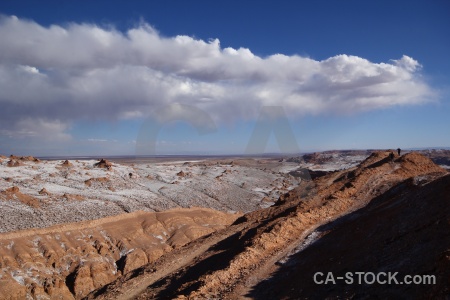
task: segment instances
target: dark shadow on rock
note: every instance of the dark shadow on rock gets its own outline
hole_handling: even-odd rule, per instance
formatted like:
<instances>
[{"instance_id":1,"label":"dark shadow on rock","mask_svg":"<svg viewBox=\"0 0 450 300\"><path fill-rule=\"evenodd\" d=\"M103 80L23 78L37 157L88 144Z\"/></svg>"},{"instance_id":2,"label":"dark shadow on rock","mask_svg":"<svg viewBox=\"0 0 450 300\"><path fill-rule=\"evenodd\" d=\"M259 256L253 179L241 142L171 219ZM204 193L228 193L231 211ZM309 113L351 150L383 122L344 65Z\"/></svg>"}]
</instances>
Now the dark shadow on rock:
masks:
<instances>
[{"instance_id":1,"label":"dark shadow on rock","mask_svg":"<svg viewBox=\"0 0 450 300\"><path fill-rule=\"evenodd\" d=\"M450 174L423 186L415 186L411 178L393 187L385 193L372 200L366 207L318 228L323 236L304 250L293 255L269 278L256 285L246 296L256 299L447 299L450 294L450 236ZM436 275L436 285L364 284L356 284L359 276L354 272L372 272L376 274L380 272L399 272L396 277L400 282L405 275ZM318 278L324 280L329 271L335 276L345 276L347 272L352 272L354 283L349 285L342 280L335 279L337 284L316 284L313 279L315 272L321 272L325 275Z\"/></svg>"},{"instance_id":2,"label":"dark shadow on rock","mask_svg":"<svg viewBox=\"0 0 450 300\"><path fill-rule=\"evenodd\" d=\"M189 294L190 292L199 288L202 283L197 279L205 274L206 274L225 268L236 255L243 251L246 245L246 241L250 240L257 234L257 228L253 228L242 234L238 232L223 240L206 251L214 254L209 257L200 261L186 269L179 270L179 273L174 277L169 278L164 278L147 287L148 290L159 290L161 291L154 297L160 299L170 299L177 294Z\"/></svg>"},{"instance_id":3,"label":"dark shadow on rock","mask_svg":"<svg viewBox=\"0 0 450 300\"><path fill-rule=\"evenodd\" d=\"M366 167L369 169L375 168L379 167L384 164L387 163L391 162L391 158L388 156L384 158Z\"/></svg>"},{"instance_id":4,"label":"dark shadow on rock","mask_svg":"<svg viewBox=\"0 0 450 300\"><path fill-rule=\"evenodd\" d=\"M117 270L122 272L123 273L125 267L126 259L126 255L125 255L121 257L120 258L120 259L116 261Z\"/></svg>"},{"instance_id":5,"label":"dark shadow on rock","mask_svg":"<svg viewBox=\"0 0 450 300\"><path fill-rule=\"evenodd\" d=\"M73 272L68 275L65 280L65 283L69 290L74 296L75 294L75 290L74 286L75 284L76 274L78 270L78 268L76 268Z\"/></svg>"}]
</instances>

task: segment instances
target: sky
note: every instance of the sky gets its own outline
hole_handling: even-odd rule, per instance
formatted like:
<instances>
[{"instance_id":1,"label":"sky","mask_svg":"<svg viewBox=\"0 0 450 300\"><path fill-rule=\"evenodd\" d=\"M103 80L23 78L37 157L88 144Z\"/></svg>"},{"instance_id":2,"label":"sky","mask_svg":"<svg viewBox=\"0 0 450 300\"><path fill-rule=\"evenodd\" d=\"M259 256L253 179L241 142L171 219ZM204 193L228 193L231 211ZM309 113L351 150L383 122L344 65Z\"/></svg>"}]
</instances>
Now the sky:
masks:
<instances>
[{"instance_id":1,"label":"sky","mask_svg":"<svg viewBox=\"0 0 450 300\"><path fill-rule=\"evenodd\" d=\"M0 153L6 155L64 156L135 155L291 153L340 149L365 149L450 147L450 1L207 1L0 1Z\"/></svg>"}]
</instances>

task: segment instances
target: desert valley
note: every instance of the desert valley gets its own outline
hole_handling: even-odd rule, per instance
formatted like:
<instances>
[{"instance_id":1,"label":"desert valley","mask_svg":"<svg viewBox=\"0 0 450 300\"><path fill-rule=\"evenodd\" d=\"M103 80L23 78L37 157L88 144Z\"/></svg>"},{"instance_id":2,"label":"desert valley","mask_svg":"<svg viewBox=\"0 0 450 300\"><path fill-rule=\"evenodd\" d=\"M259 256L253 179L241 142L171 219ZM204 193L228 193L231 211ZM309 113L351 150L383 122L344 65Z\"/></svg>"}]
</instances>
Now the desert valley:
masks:
<instances>
[{"instance_id":1,"label":"desert valley","mask_svg":"<svg viewBox=\"0 0 450 300\"><path fill-rule=\"evenodd\" d=\"M412 152L390 158L390 151L368 150L364 151L330 151L294 157L214 157L147 159L49 160L30 157L2 156L0 168L0 299L183 299L240 299L301 298L360 299L374 294L384 298L409 298L419 294L428 299L444 298L450 291L450 176L447 170L450 166L450 150L427 150ZM338 285L319 286L313 282L314 272L362 271L376 272L389 270L407 274L432 274L436 276L436 285Z\"/></svg>"}]
</instances>

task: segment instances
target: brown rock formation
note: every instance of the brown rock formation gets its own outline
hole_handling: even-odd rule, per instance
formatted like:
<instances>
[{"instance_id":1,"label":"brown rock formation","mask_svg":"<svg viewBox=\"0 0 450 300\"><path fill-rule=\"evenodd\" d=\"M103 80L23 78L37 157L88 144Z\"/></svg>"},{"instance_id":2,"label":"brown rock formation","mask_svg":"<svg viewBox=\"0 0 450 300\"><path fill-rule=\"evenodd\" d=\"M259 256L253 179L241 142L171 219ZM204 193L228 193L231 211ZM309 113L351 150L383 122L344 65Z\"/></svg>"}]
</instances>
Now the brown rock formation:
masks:
<instances>
[{"instance_id":1,"label":"brown rock formation","mask_svg":"<svg viewBox=\"0 0 450 300\"><path fill-rule=\"evenodd\" d=\"M95 167L102 168L106 168L107 170L111 170L113 165L112 164L112 163L105 159L101 159L100 161L94 164Z\"/></svg>"},{"instance_id":2,"label":"brown rock formation","mask_svg":"<svg viewBox=\"0 0 450 300\"><path fill-rule=\"evenodd\" d=\"M11 194L19 192L19 188L15 186L12 187L7 189L5 192Z\"/></svg>"},{"instance_id":3,"label":"brown rock formation","mask_svg":"<svg viewBox=\"0 0 450 300\"><path fill-rule=\"evenodd\" d=\"M17 167L25 165L21 162L17 160L10 159L7 164L8 167Z\"/></svg>"},{"instance_id":4,"label":"brown rock formation","mask_svg":"<svg viewBox=\"0 0 450 300\"><path fill-rule=\"evenodd\" d=\"M123 273L125 274L144 265L148 263L148 261L147 254L141 249L136 249L130 253L126 255L126 256L123 269Z\"/></svg>"},{"instance_id":5,"label":"brown rock formation","mask_svg":"<svg viewBox=\"0 0 450 300\"><path fill-rule=\"evenodd\" d=\"M12 186L14 187L9 188L4 191L3 190L0 194L0 199L16 201L19 201L25 204L34 208L39 208L40 204L39 200L31 196L21 193L18 187L16 186Z\"/></svg>"},{"instance_id":6,"label":"brown rock formation","mask_svg":"<svg viewBox=\"0 0 450 300\"><path fill-rule=\"evenodd\" d=\"M69 201L80 201L84 199L84 197L80 195L74 194L70 194L66 193L63 195L63 199L64 198Z\"/></svg>"},{"instance_id":7,"label":"brown rock formation","mask_svg":"<svg viewBox=\"0 0 450 300\"><path fill-rule=\"evenodd\" d=\"M99 288L107 284L117 277L116 271L111 263L104 261L95 261L83 265L78 267L72 276L74 281L69 285L72 289L71 291L76 298L81 298L87 294L94 289Z\"/></svg>"},{"instance_id":8,"label":"brown rock formation","mask_svg":"<svg viewBox=\"0 0 450 300\"><path fill-rule=\"evenodd\" d=\"M73 167L73 164L67 160L66 160L60 165L63 167Z\"/></svg>"},{"instance_id":9,"label":"brown rock formation","mask_svg":"<svg viewBox=\"0 0 450 300\"><path fill-rule=\"evenodd\" d=\"M35 162L40 162L40 160L39 159L32 156L20 156L10 155L9 159L10 158L12 160L26 161Z\"/></svg>"},{"instance_id":10,"label":"brown rock formation","mask_svg":"<svg viewBox=\"0 0 450 300\"><path fill-rule=\"evenodd\" d=\"M207 209L177 209L159 213L139 212L85 222L66 224L40 229L34 229L0 234L0 299L24 299L28 297L64 299L81 298L93 290L100 288L127 272L155 260L165 253L172 250L174 246L190 242L194 239L223 228L233 222L238 216ZM18 188L11 188L11 193L19 193ZM183 240L179 242L177 232Z\"/></svg>"},{"instance_id":11,"label":"brown rock formation","mask_svg":"<svg viewBox=\"0 0 450 300\"><path fill-rule=\"evenodd\" d=\"M50 195L50 193L44 188L42 188L39 192L40 195Z\"/></svg>"},{"instance_id":12,"label":"brown rock formation","mask_svg":"<svg viewBox=\"0 0 450 300\"><path fill-rule=\"evenodd\" d=\"M90 187L95 183L104 184L110 182L110 179L107 177L100 177L96 178L91 178L87 180L84 181L85 185L89 186Z\"/></svg>"}]
</instances>

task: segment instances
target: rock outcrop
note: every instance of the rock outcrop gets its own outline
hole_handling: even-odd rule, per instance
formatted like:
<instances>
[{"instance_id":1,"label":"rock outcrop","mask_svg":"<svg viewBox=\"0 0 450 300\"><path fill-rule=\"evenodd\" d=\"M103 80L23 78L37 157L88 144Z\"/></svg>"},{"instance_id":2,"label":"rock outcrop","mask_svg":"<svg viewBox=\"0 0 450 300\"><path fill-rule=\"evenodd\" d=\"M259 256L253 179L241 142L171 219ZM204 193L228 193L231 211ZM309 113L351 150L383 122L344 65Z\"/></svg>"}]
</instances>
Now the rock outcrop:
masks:
<instances>
[{"instance_id":1,"label":"rock outcrop","mask_svg":"<svg viewBox=\"0 0 450 300\"><path fill-rule=\"evenodd\" d=\"M148 263L148 257L146 253L141 249L137 249L130 252L132 253L127 254L124 263L123 272L124 274L129 272Z\"/></svg>"},{"instance_id":2,"label":"rock outcrop","mask_svg":"<svg viewBox=\"0 0 450 300\"><path fill-rule=\"evenodd\" d=\"M73 167L73 165L69 160L65 160L61 165L63 167Z\"/></svg>"},{"instance_id":3,"label":"rock outcrop","mask_svg":"<svg viewBox=\"0 0 450 300\"><path fill-rule=\"evenodd\" d=\"M18 201L24 204L33 208L39 208L40 206L40 202L37 198L21 193L19 187L15 186L14 186L10 188L8 188L4 191L0 192L0 199L2 199L10 201Z\"/></svg>"},{"instance_id":4,"label":"rock outcrop","mask_svg":"<svg viewBox=\"0 0 450 300\"><path fill-rule=\"evenodd\" d=\"M40 195L47 195L47 196L51 194L44 188L42 188L39 192Z\"/></svg>"},{"instance_id":5,"label":"rock outcrop","mask_svg":"<svg viewBox=\"0 0 450 300\"><path fill-rule=\"evenodd\" d=\"M94 164L94 166L100 168L104 168L108 170L112 170L112 168L113 164L107 160L105 159L101 159L100 161Z\"/></svg>"},{"instance_id":6,"label":"rock outcrop","mask_svg":"<svg viewBox=\"0 0 450 300\"><path fill-rule=\"evenodd\" d=\"M40 162L40 160L39 159L32 156L20 156L10 155L9 159L10 158L12 160L26 161L33 162Z\"/></svg>"},{"instance_id":7,"label":"rock outcrop","mask_svg":"<svg viewBox=\"0 0 450 300\"><path fill-rule=\"evenodd\" d=\"M17 167L25 165L21 162L17 160L12 159L8 161L7 166L10 167Z\"/></svg>"}]
</instances>

